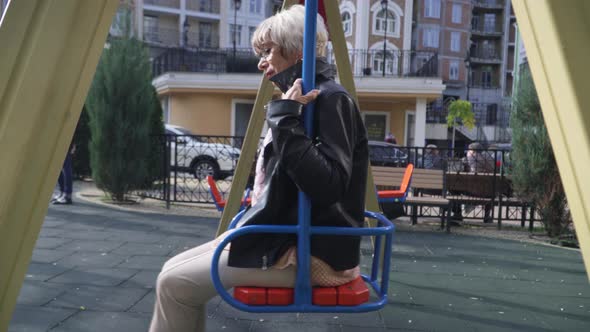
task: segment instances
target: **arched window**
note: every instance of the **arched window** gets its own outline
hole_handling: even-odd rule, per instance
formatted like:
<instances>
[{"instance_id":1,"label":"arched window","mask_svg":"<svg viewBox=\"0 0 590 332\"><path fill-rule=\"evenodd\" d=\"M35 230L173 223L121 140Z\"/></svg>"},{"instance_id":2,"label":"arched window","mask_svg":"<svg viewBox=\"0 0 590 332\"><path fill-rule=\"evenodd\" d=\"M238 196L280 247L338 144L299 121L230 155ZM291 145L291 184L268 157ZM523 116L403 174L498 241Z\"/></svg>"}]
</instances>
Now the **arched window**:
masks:
<instances>
[{"instance_id":1,"label":"arched window","mask_svg":"<svg viewBox=\"0 0 590 332\"><path fill-rule=\"evenodd\" d=\"M397 34L396 29L396 24L397 16L393 12L389 10L385 11L386 10L382 10L377 13L375 20L375 25L374 30L378 33L384 33L386 29L388 34L394 35Z\"/></svg>"},{"instance_id":2,"label":"arched window","mask_svg":"<svg viewBox=\"0 0 590 332\"><path fill-rule=\"evenodd\" d=\"M347 11L345 11L341 14L341 18L344 32L345 36L349 36L352 35L352 18L351 14Z\"/></svg>"},{"instance_id":3,"label":"arched window","mask_svg":"<svg viewBox=\"0 0 590 332\"><path fill-rule=\"evenodd\" d=\"M398 61L398 54L389 50L385 52L385 58L384 55L383 50L373 52L373 70L374 74L379 74L383 73L384 67L385 65L385 75L397 75Z\"/></svg>"}]
</instances>

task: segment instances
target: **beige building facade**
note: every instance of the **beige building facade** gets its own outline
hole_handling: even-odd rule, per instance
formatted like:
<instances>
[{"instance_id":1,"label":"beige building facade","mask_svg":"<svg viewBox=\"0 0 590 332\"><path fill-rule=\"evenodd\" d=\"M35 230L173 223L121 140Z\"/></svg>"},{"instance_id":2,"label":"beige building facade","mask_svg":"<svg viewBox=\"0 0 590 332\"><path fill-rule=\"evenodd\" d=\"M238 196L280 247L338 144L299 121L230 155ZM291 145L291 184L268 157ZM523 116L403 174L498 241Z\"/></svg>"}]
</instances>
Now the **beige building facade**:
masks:
<instances>
[{"instance_id":1,"label":"beige building facade","mask_svg":"<svg viewBox=\"0 0 590 332\"><path fill-rule=\"evenodd\" d=\"M426 52L417 54L411 50L413 0L388 0L386 11L380 0L344 0L339 2L348 50L354 75L360 109L371 139L382 141L388 133L394 133L399 145L424 146L426 137L426 104L441 96L444 86L438 74L438 69L425 72L423 68L437 66L435 53ZM199 135L244 136L262 77L261 73L217 72L213 73L180 71L172 68L155 77L153 82L161 99L166 122L184 127ZM223 19L232 15L222 12L232 7L222 1L220 8L220 26L224 26ZM328 60L334 62L334 55L329 46ZM276 89L275 97L281 96Z\"/></svg>"}]
</instances>

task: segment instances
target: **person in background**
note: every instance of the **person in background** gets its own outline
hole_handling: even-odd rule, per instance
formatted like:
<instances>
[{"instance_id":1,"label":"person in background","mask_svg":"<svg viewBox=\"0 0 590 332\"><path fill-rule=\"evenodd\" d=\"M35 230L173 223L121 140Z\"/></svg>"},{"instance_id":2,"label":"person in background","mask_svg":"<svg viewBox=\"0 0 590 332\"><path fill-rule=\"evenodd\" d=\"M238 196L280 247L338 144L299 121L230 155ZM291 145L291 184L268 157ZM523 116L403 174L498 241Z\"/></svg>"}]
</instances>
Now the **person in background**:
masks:
<instances>
[{"instance_id":1,"label":"person in background","mask_svg":"<svg viewBox=\"0 0 590 332\"><path fill-rule=\"evenodd\" d=\"M436 145L432 144L428 144L425 149L424 152L423 167L427 169L442 169L442 158L438 149Z\"/></svg>"},{"instance_id":2,"label":"person in background","mask_svg":"<svg viewBox=\"0 0 590 332\"><path fill-rule=\"evenodd\" d=\"M397 144L397 141L394 135L390 132L386 135L385 140L385 142L392 144Z\"/></svg>"},{"instance_id":3,"label":"person in background","mask_svg":"<svg viewBox=\"0 0 590 332\"><path fill-rule=\"evenodd\" d=\"M72 199L73 185L73 175L72 158L75 151L75 144L72 142L69 147L58 179L59 193L55 194L51 199L51 203L58 205L68 205L73 203Z\"/></svg>"}]
</instances>

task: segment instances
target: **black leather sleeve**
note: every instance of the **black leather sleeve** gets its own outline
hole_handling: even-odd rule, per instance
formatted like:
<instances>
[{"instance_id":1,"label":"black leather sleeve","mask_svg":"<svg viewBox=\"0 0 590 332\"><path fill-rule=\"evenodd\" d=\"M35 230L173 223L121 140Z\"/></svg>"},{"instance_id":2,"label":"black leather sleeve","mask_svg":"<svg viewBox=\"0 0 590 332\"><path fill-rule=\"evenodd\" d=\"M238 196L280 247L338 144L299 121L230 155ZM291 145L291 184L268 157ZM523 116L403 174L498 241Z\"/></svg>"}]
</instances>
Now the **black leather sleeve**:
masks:
<instances>
[{"instance_id":1,"label":"black leather sleeve","mask_svg":"<svg viewBox=\"0 0 590 332\"><path fill-rule=\"evenodd\" d=\"M340 200L347 189L352 171L352 158L354 147L354 113L356 109L354 102L344 93L335 93L331 95L318 97L315 109L315 130L316 134L313 140L305 134L301 116L303 106L299 103L291 100L277 100L270 103L267 109L267 121L273 135L273 147L280 156L281 165L300 190L306 193L310 198L315 206L326 206Z\"/></svg>"}]
</instances>

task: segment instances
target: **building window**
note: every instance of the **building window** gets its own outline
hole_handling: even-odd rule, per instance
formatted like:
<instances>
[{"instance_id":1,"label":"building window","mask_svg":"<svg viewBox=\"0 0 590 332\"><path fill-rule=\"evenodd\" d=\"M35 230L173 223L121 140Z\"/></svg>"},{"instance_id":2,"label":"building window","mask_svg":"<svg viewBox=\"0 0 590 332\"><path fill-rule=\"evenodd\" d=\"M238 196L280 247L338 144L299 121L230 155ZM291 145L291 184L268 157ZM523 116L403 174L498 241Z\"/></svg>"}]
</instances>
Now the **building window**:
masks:
<instances>
[{"instance_id":1,"label":"building window","mask_svg":"<svg viewBox=\"0 0 590 332\"><path fill-rule=\"evenodd\" d=\"M424 16L430 18L440 18L440 0L425 0L424 3Z\"/></svg>"},{"instance_id":2,"label":"building window","mask_svg":"<svg viewBox=\"0 0 590 332\"><path fill-rule=\"evenodd\" d=\"M462 5L460 4L453 4L452 9L452 23L455 23L460 24L462 20Z\"/></svg>"},{"instance_id":3,"label":"building window","mask_svg":"<svg viewBox=\"0 0 590 332\"><path fill-rule=\"evenodd\" d=\"M261 5L261 0L250 0L249 3L249 8L251 13L259 14L261 13L262 3Z\"/></svg>"},{"instance_id":4,"label":"building window","mask_svg":"<svg viewBox=\"0 0 590 332\"><path fill-rule=\"evenodd\" d=\"M251 42L254 32L256 31L256 27L249 27L249 33L248 42Z\"/></svg>"},{"instance_id":5,"label":"building window","mask_svg":"<svg viewBox=\"0 0 590 332\"><path fill-rule=\"evenodd\" d=\"M383 141L386 135L389 131L389 113L381 112L372 112L362 112L362 115L367 132L368 140Z\"/></svg>"},{"instance_id":6,"label":"building window","mask_svg":"<svg viewBox=\"0 0 590 332\"><path fill-rule=\"evenodd\" d=\"M341 18L344 32L345 36L351 36L352 34L352 18L351 14L347 11L346 11L342 13Z\"/></svg>"},{"instance_id":7,"label":"building window","mask_svg":"<svg viewBox=\"0 0 590 332\"><path fill-rule=\"evenodd\" d=\"M213 12L213 0L200 0L199 5L199 10L202 12Z\"/></svg>"},{"instance_id":8,"label":"building window","mask_svg":"<svg viewBox=\"0 0 590 332\"><path fill-rule=\"evenodd\" d=\"M424 29L423 32L423 46L426 47L438 48L439 46L439 30L430 28L431 29Z\"/></svg>"},{"instance_id":9,"label":"building window","mask_svg":"<svg viewBox=\"0 0 590 332\"><path fill-rule=\"evenodd\" d=\"M449 66L449 79L452 80L458 80L459 78L459 61L453 60L455 61L450 61Z\"/></svg>"},{"instance_id":10,"label":"building window","mask_svg":"<svg viewBox=\"0 0 590 332\"><path fill-rule=\"evenodd\" d=\"M391 51L387 51L385 55L385 62L384 60L383 51L373 53L373 66L372 70L376 73L383 73L384 67L385 65L385 73L389 75L395 74L397 70L397 58Z\"/></svg>"},{"instance_id":11,"label":"building window","mask_svg":"<svg viewBox=\"0 0 590 332\"><path fill-rule=\"evenodd\" d=\"M241 45L241 34L242 26L238 24L236 29L236 25L232 24L230 24L230 28L229 33L230 31L230 37L229 39L232 44L234 43L234 37L235 39L235 43L237 46Z\"/></svg>"},{"instance_id":12,"label":"building window","mask_svg":"<svg viewBox=\"0 0 590 332\"><path fill-rule=\"evenodd\" d=\"M159 37L158 17L154 16L144 15L143 18L143 22L144 40L148 42L160 42Z\"/></svg>"},{"instance_id":13,"label":"building window","mask_svg":"<svg viewBox=\"0 0 590 332\"><path fill-rule=\"evenodd\" d=\"M384 33L387 29L387 33L392 35L396 34L396 22L397 18L392 12L388 10L387 13L383 10L382 10L377 13L375 20L375 24L374 31L377 33ZM387 19L386 17L387 14Z\"/></svg>"},{"instance_id":14,"label":"building window","mask_svg":"<svg viewBox=\"0 0 590 332\"><path fill-rule=\"evenodd\" d=\"M209 48L213 48L212 42L213 38L212 37L213 31L212 24L207 22L199 22L199 47Z\"/></svg>"},{"instance_id":15,"label":"building window","mask_svg":"<svg viewBox=\"0 0 590 332\"><path fill-rule=\"evenodd\" d=\"M163 114L162 113L164 123L169 123L170 119L169 104L169 98L168 96L164 96L160 101Z\"/></svg>"},{"instance_id":16,"label":"building window","mask_svg":"<svg viewBox=\"0 0 590 332\"><path fill-rule=\"evenodd\" d=\"M488 70L485 70L481 72L481 84L483 88L491 88L492 86L492 72Z\"/></svg>"},{"instance_id":17,"label":"building window","mask_svg":"<svg viewBox=\"0 0 590 332\"><path fill-rule=\"evenodd\" d=\"M461 33L459 32L451 32L450 46L450 50L454 52L459 52L461 48Z\"/></svg>"},{"instance_id":18,"label":"building window","mask_svg":"<svg viewBox=\"0 0 590 332\"><path fill-rule=\"evenodd\" d=\"M496 15L494 14L485 14L484 17L484 31L488 33L495 32L496 28Z\"/></svg>"}]
</instances>

